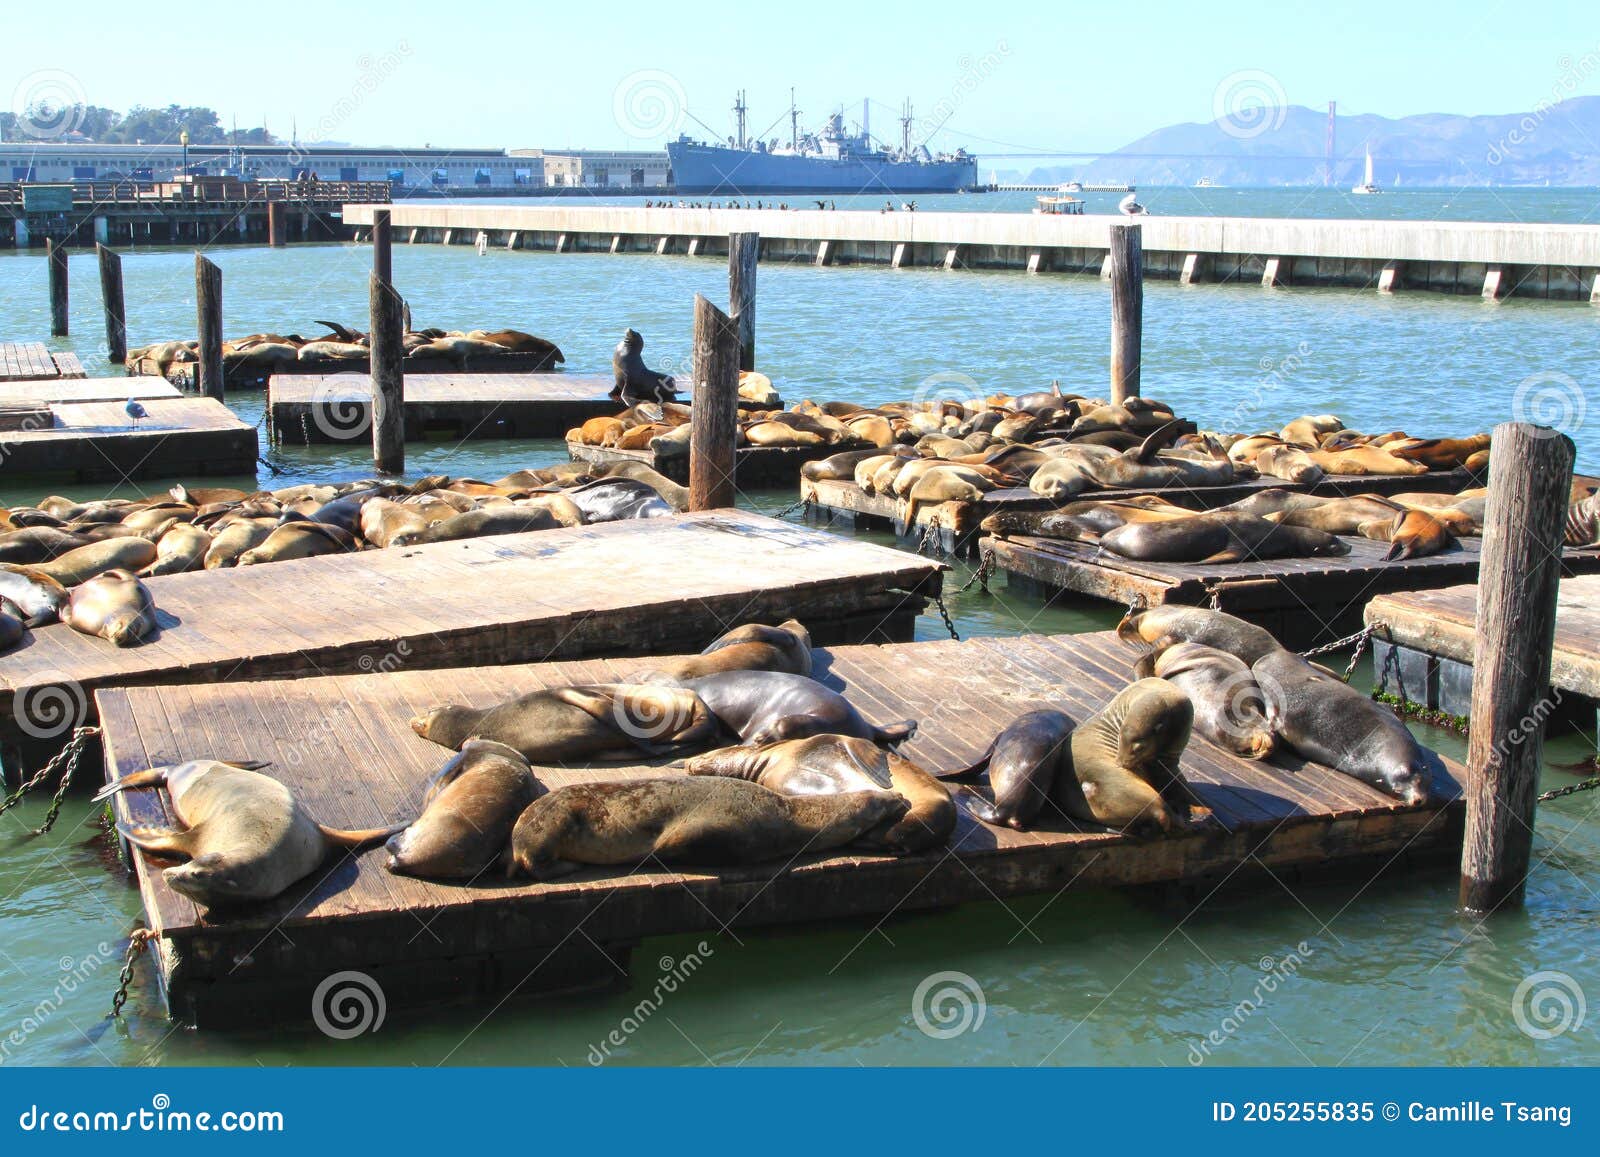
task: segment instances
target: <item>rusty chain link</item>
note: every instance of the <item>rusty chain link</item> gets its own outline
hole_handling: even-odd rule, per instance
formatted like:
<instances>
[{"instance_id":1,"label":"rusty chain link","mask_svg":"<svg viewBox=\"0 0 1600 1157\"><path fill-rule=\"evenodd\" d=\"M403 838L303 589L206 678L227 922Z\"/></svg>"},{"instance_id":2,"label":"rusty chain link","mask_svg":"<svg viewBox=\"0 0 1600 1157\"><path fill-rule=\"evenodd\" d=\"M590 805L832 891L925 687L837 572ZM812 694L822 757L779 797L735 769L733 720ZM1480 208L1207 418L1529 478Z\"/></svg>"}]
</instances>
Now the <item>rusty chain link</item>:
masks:
<instances>
[{"instance_id":1,"label":"rusty chain link","mask_svg":"<svg viewBox=\"0 0 1600 1157\"><path fill-rule=\"evenodd\" d=\"M122 1009L127 1002L129 989L132 982L134 966L139 955L146 950L149 941L155 938L155 932L145 928L137 928L131 934L123 965L119 975L119 982L112 999L111 1019L120 1018Z\"/></svg>"},{"instance_id":2,"label":"rusty chain link","mask_svg":"<svg viewBox=\"0 0 1600 1157\"><path fill-rule=\"evenodd\" d=\"M48 833L56 822L66 793L74 775L83 750L89 739L100 734L99 727L84 726L76 728L63 748L37 772L23 783L0 803L0 815L16 806L26 794L33 790L59 770L61 778L51 804L41 825L33 834L40 835Z\"/></svg>"}]
</instances>

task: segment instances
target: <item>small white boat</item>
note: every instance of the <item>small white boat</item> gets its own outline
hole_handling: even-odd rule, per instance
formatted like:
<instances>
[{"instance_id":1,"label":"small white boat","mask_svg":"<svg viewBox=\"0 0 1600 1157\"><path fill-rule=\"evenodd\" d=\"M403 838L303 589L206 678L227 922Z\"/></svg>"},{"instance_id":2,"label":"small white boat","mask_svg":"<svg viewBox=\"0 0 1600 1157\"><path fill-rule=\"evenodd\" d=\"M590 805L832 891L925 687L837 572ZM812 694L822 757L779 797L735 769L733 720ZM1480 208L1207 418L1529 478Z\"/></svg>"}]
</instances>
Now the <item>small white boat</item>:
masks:
<instances>
[{"instance_id":1,"label":"small white boat","mask_svg":"<svg viewBox=\"0 0 1600 1157\"><path fill-rule=\"evenodd\" d=\"M1194 188L1221 188L1211 178L1203 176L1194 183Z\"/></svg>"},{"instance_id":2,"label":"small white boat","mask_svg":"<svg viewBox=\"0 0 1600 1157\"><path fill-rule=\"evenodd\" d=\"M1382 190L1374 183L1373 164L1370 147L1366 150L1364 178L1363 182L1353 187L1351 193L1361 195L1379 194Z\"/></svg>"},{"instance_id":3,"label":"small white boat","mask_svg":"<svg viewBox=\"0 0 1600 1157\"><path fill-rule=\"evenodd\" d=\"M1080 215L1084 213L1085 202L1081 199L1068 196L1038 196L1033 213L1048 215Z\"/></svg>"}]
</instances>

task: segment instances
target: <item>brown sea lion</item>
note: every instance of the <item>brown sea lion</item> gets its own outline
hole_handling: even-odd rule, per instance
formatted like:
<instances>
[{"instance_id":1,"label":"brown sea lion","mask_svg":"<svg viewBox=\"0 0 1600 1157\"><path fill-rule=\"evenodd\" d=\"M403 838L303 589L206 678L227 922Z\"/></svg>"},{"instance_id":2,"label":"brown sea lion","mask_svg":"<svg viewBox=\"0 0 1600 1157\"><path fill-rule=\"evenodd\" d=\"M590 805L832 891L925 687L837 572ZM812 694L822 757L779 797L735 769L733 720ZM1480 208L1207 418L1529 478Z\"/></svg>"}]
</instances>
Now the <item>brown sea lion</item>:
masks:
<instances>
[{"instance_id":1,"label":"brown sea lion","mask_svg":"<svg viewBox=\"0 0 1600 1157\"><path fill-rule=\"evenodd\" d=\"M317 868L334 848L356 849L381 840L399 830L399 825L356 832L327 828L317 823L284 784L253 769L263 765L197 760L147 770L122 777L102 790L94 799L99 802L122 790L166 786L182 830L168 831L119 824L119 830L134 845L155 856L187 856L190 862L164 870L163 879L173 890L209 908L274 898Z\"/></svg>"},{"instance_id":2,"label":"brown sea lion","mask_svg":"<svg viewBox=\"0 0 1600 1157\"><path fill-rule=\"evenodd\" d=\"M1433 470L1450 470L1462 466L1476 454L1489 451L1491 437L1488 433L1483 433L1460 439L1440 438L1425 439L1413 438L1385 443L1383 449L1388 453L1403 459L1421 463Z\"/></svg>"},{"instance_id":3,"label":"brown sea lion","mask_svg":"<svg viewBox=\"0 0 1600 1157\"><path fill-rule=\"evenodd\" d=\"M1253 458L1251 463L1260 473L1303 484L1312 484L1320 481L1324 474L1323 468L1302 448L1285 444L1263 447Z\"/></svg>"},{"instance_id":4,"label":"brown sea lion","mask_svg":"<svg viewBox=\"0 0 1600 1157\"><path fill-rule=\"evenodd\" d=\"M1282 525L1300 526L1338 535L1358 535L1363 524L1379 519L1392 519L1401 509L1398 504L1379 496L1362 495L1338 498L1302 496L1311 500L1266 516Z\"/></svg>"},{"instance_id":5,"label":"brown sea lion","mask_svg":"<svg viewBox=\"0 0 1600 1157\"><path fill-rule=\"evenodd\" d=\"M81 535L46 526L34 526L15 529L0 536L0 562L27 565L48 561L87 544L89 540Z\"/></svg>"},{"instance_id":6,"label":"brown sea lion","mask_svg":"<svg viewBox=\"0 0 1600 1157\"><path fill-rule=\"evenodd\" d=\"M1426 473L1428 469L1424 464L1399 458L1383 449L1371 446L1355 446L1341 450L1319 450L1310 453L1311 460L1329 475L1369 475L1380 476L1413 475Z\"/></svg>"},{"instance_id":7,"label":"brown sea lion","mask_svg":"<svg viewBox=\"0 0 1600 1157\"><path fill-rule=\"evenodd\" d=\"M946 465L928 471L918 478L906 494L899 520L905 526L912 529L915 525L919 506L953 501L975 502L997 487L973 467L956 465Z\"/></svg>"},{"instance_id":8,"label":"brown sea lion","mask_svg":"<svg viewBox=\"0 0 1600 1157\"><path fill-rule=\"evenodd\" d=\"M1457 547L1457 543L1442 521L1429 512L1418 510L1400 511L1389 519L1380 519L1361 524L1360 533L1370 539L1390 542L1390 548L1384 555L1385 561L1425 557Z\"/></svg>"},{"instance_id":9,"label":"brown sea lion","mask_svg":"<svg viewBox=\"0 0 1600 1157\"><path fill-rule=\"evenodd\" d=\"M230 522L215 533L204 557L204 568L211 569L236 566L240 556L265 542L277 527L276 518L247 518Z\"/></svg>"},{"instance_id":10,"label":"brown sea lion","mask_svg":"<svg viewBox=\"0 0 1600 1157\"><path fill-rule=\"evenodd\" d=\"M1154 650L1141 657L1133 668L1136 678L1160 678L1174 684L1188 696L1194 709L1194 729L1211 742L1246 759L1263 759L1271 754L1277 742L1265 715L1263 695L1249 666L1232 654L1213 647L1174 639L1158 644Z\"/></svg>"},{"instance_id":11,"label":"brown sea lion","mask_svg":"<svg viewBox=\"0 0 1600 1157\"><path fill-rule=\"evenodd\" d=\"M621 866L647 861L710 866L739 865L827 851L854 841L873 829L895 821L909 808L906 800L894 792L877 790L787 797L743 780L717 777L670 776L661 778L565 786L532 802L516 823L511 838L508 873L549 880L590 865Z\"/></svg>"},{"instance_id":12,"label":"brown sea lion","mask_svg":"<svg viewBox=\"0 0 1600 1157\"><path fill-rule=\"evenodd\" d=\"M1600 544L1600 496L1592 495L1570 505L1564 524L1564 543L1569 546L1584 547Z\"/></svg>"},{"instance_id":13,"label":"brown sea lion","mask_svg":"<svg viewBox=\"0 0 1600 1157\"><path fill-rule=\"evenodd\" d=\"M994 803L981 803L972 810L984 822L1024 830L1052 798L1057 777L1071 774L1071 737L1076 723L1065 713L1050 708L1024 713L999 733L976 763L940 778L962 778L986 769Z\"/></svg>"},{"instance_id":14,"label":"brown sea lion","mask_svg":"<svg viewBox=\"0 0 1600 1157\"><path fill-rule=\"evenodd\" d=\"M1179 762L1192 730L1193 708L1187 696L1178 688L1162 679L1141 679L1125 688L1106 706L1075 729L1070 738L1072 775L1058 775L1052 799L1067 816L1132 833L1170 832L1188 823L1192 807L1199 802L1180 773Z\"/></svg>"},{"instance_id":15,"label":"brown sea lion","mask_svg":"<svg viewBox=\"0 0 1600 1157\"><path fill-rule=\"evenodd\" d=\"M67 587L73 587L97 575L113 570L137 571L153 563L159 554L156 545L143 537L129 536L94 542L67 552L52 560L33 566L36 572L52 578Z\"/></svg>"},{"instance_id":16,"label":"brown sea lion","mask_svg":"<svg viewBox=\"0 0 1600 1157\"><path fill-rule=\"evenodd\" d=\"M1342 420L1335 415L1325 414L1314 416L1303 416L1288 423L1280 432L1280 436L1284 442L1301 444L1315 447L1320 445L1323 438L1345 428Z\"/></svg>"},{"instance_id":17,"label":"brown sea lion","mask_svg":"<svg viewBox=\"0 0 1600 1157\"><path fill-rule=\"evenodd\" d=\"M391 546L401 547L459 540L463 539L553 529L560 525L551 511L541 506L525 506L507 505L482 508L453 516L417 530L407 530L395 534L388 539Z\"/></svg>"},{"instance_id":18,"label":"brown sea lion","mask_svg":"<svg viewBox=\"0 0 1600 1157\"><path fill-rule=\"evenodd\" d=\"M294 521L279 525L257 546L243 552L237 556L235 566L246 566L350 552L358 548L352 535L334 526L312 521Z\"/></svg>"},{"instance_id":19,"label":"brown sea lion","mask_svg":"<svg viewBox=\"0 0 1600 1157\"><path fill-rule=\"evenodd\" d=\"M120 647L130 646L149 635L156 628L155 609L148 591L137 576L126 570L114 569L103 572L72 589L69 603L62 615L62 621L81 633L102 637Z\"/></svg>"},{"instance_id":20,"label":"brown sea lion","mask_svg":"<svg viewBox=\"0 0 1600 1157\"><path fill-rule=\"evenodd\" d=\"M841 452L803 464L800 472L802 479L811 481L832 480L853 480L857 464L870 458L882 456L884 451L878 448L868 448Z\"/></svg>"},{"instance_id":21,"label":"brown sea lion","mask_svg":"<svg viewBox=\"0 0 1600 1157\"><path fill-rule=\"evenodd\" d=\"M418 819L387 841L387 867L391 872L428 878L453 879L477 877L503 856L518 816L544 791L521 753L503 744L470 738L434 777Z\"/></svg>"},{"instance_id":22,"label":"brown sea lion","mask_svg":"<svg viewBox=\"0 0 1600 1157\"><path fill-rule=\"evenodd\" d=\"M783 671L808 677L812 671L811 641L808 630L797 620L790 619L775 627L759 624L744 624L721 635L698 655L654 661L629 678L637 682L672 681L687 680L734 670Z\"/></svg>"},{"instance_id":23,"label":"brown sea lion","mask_svg":"<svg viewBox=\"0 0 1600 1157\"><path fill-rule=\"evenodd\" d=\"M770 671L734 670L681 681L680 685L696 694L716 718L745 744L758 745L822 734L852 736L886 746L900 743L915 735L916 721L908 720L881 726L870 723L841 695L804 675Z\"/></svg>"},{"instance_id":24,"label":"brown sea lion","mask_svg":"<svg viewBox=\"0 0 1600 1157\"><path fill-rule=\"evenodd\" d=\"M1126 525L1104 535L1100 541L1102 548L1127 558L1148 561L1225 563L1254 559L1347 555L1350 546L1331 534L1302 527L1283 525L1244 513L1213 511L1186 518Z\"/></svg>"},{"instance_id":25,"label":"brown sea lion","mask_svg":"<svg viewBox=\"0 0 1600 1157\"><path fill-rule=\"evenodd\" d=\"M179 573L203 568L205 555L213 541L210 532L191 524L178 523L164 533L156 543L156 560L139 573L146 576L154 576Z\"/></svg>"},{"instance_id":26,"label":"brown sea lion","mask_svg":"<svg viewBox=\"0 0 1600 1157\"><path fill-rule=\"evenodd\" d=\"M1130 612L1121 621L1116 629L1119 638L1128 643L1160 644L1168 638L1199 643L1224 651L1249 664L1279 648L1279 643L1269 631L1228 614L1207 608L1164 605Z\"/></svg>"}]
</instances>

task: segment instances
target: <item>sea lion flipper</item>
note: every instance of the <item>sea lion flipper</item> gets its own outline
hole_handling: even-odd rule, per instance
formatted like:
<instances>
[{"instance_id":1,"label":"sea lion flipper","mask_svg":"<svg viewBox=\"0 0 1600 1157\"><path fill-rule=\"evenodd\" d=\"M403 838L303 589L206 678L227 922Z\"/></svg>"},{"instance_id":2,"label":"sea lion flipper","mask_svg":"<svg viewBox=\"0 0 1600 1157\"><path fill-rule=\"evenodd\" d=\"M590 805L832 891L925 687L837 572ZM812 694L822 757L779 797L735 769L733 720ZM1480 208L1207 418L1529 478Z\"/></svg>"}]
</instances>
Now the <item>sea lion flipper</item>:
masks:
<instances>
[{"instance_id":1,"label":"sea lion flipper","mask_svg":"<svg viewBox=\"0 0 1600 1157\"><path fill-rule=\"evenodd\" d=\"M339 829L331 828L321 824L317 825L324 837L332 844L354 850L358 850L368 845L382 842L410 826L410 822L402 822L387 827L358 830Z\"/></svg>"},{"instance_id":2,"label":"sea lion flipper","mask_svg":"<svg viewBox=\"0 0 1600 1157\"><path fill-rule=\"evenodd\" d=\"M167 781L167 768L161 767L137 772L120 778L104 787L92 797L92 802L102 802L123 790L163 786Z\"/></svg>"},{"instance_id":3,"label":"sea lion flipper","mask_svg":"<svg viewBox=\"0 0 1600 1157\"><path fill-rule=\"evenodd\" d=\"M160 856L190 855L189 831L166 830L142 826L132 826L119 823L117 827L122 836L131 844L146 852Z\"/></svg>"},{"instance_id":4,"label":"sea lion flipper","mask_svg":"<svg viewBox=\"0 0 1600 1157\"><path fill-rule=\"evenodd\" d=\"M598 720L611 719L615 704L610 696L599 692L591 687L569 686L552 689L550 693L556 700L576 707Z\"/></svg>"},{"instance_id":5,"label":"sea lion flipper","mask_svg":"<svg viewBox=\"0 0 1600 1157\"><path fill-rule=\"evenodd\" d=\"M1231 546L1199 561L1203 564L1234 563L1244 561L1246 556L1244 551L1237 546Z\"/></svg>"},{"instance_id":6,"label":"sea lion flipper","mask_svg":"<svg viewBox=\"0 0 1600 1157\"><path fill-rule=\"evenodd\" d=\"M231 767L249 771L255 771L272 766L272 761L250 760L235 761L231 760L219 760L219 762Z\"/></svg>"},{"instance_id":7,"label":"sea lion flipper","mask_svg":"<svg viewBox=\"0 0 1600 1157\"><path fill-rule=\"evenodd\" d=\"M945 771L930 771L929 774L938 779L959 781L976 780L987 768L993 755L998 739L998 735L976 761L964 767Z\"/></svg>"},{"instance_id":8,"label":"sea lion flipper","mask_svg":"<svg viewBox=\"0 0 1600 1157\"><path fill-rule=\"evenodd\" d=\"M918 724L916 720L908 719L881 726L873 726L874 740L879 745L892 747L909 740L916 735Z\"/></svg>"}]
</instances>

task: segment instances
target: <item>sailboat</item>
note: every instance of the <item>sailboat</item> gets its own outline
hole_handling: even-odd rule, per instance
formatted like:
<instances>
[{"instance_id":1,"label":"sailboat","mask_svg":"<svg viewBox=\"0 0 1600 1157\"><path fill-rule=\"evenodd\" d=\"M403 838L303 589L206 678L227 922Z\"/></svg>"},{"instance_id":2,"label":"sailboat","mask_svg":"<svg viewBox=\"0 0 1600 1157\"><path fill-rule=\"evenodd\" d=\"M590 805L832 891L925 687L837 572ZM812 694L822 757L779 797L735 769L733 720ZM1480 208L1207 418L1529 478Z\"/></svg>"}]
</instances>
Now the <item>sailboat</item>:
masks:
<instances>
[{"instance_id":1,"label":"sailboat","mask_svg":"<svg viewBox=\"0 0 1600 1157\"><path fill-rule=\"evenodd\" d=\"M1353 187L1350 192L1360 195L1375 194L1382 192L1374 182L1373 163L1370 147L1366 150L1364 178L1363 182Z\"/></svg>"}]
</instances>

